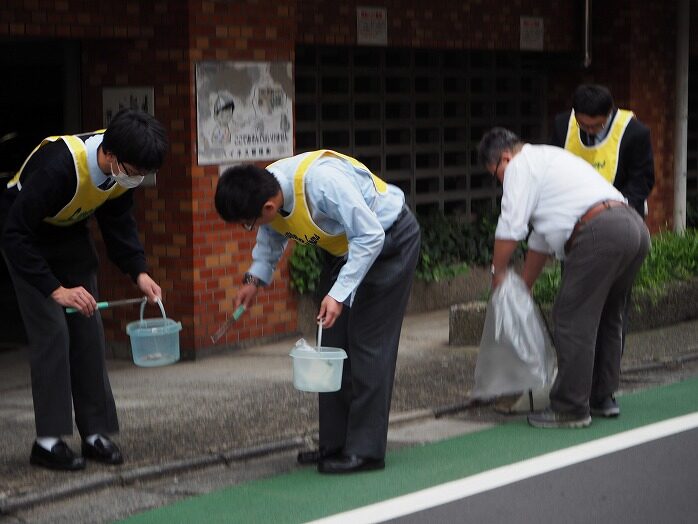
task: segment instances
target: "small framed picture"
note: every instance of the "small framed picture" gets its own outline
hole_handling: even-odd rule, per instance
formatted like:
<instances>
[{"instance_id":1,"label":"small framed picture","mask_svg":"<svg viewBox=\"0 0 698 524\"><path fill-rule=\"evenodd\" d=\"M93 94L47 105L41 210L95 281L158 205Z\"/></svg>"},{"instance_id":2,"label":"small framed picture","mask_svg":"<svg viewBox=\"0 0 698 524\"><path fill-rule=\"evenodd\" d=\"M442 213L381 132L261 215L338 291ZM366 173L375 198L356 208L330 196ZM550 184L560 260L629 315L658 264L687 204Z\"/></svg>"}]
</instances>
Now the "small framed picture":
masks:
<instances>
[{"instance_id":1,"label":"small framed picture","mask_svg":"<svg viewBox=\"0 0 698 524\"><path fill-rule=\"evenodd\" d=\"M141 87L107 87L103 88L103 125L106 129L112 119L121 109L138 109L148 113L154 117L154 87L143 86ZM144 180L142 186L156 186L156 175L149 175Z\"/></svg>"},{"instance_id":2,"label":"small framed picture","mask_svg":"<svg viewBox=\"0 0 698 524\"><path fill-rule=\"evenodd\" d=\"M148 113L154 116L154 87L107 87L103 88L103 125L106 128L113 117L119 111L126 108L133 109L138 109Z\"/></svg>"}]
</instances>

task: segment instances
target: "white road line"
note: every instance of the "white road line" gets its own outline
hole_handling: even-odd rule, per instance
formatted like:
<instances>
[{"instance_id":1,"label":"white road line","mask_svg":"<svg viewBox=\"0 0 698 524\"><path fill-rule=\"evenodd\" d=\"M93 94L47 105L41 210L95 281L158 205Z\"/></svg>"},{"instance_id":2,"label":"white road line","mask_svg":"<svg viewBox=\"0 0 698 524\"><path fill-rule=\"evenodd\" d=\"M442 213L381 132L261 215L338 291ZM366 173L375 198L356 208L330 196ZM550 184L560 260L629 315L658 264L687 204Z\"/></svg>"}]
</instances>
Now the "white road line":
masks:
<instances>
[{"instance_id":1,"label":"white road line","mask_svg":"<svg viewBox=\"0 0 698 524\"><path fill-rule=\"evenodd\" d=\"M698 427L698 411L691 414L667 420L543 455L517 463L505 466L398 497L313 521L311 524L343 524L376 523L406 515L464 498L538 475L566 467L578 463Z\"/></svg>"}]
</instances>

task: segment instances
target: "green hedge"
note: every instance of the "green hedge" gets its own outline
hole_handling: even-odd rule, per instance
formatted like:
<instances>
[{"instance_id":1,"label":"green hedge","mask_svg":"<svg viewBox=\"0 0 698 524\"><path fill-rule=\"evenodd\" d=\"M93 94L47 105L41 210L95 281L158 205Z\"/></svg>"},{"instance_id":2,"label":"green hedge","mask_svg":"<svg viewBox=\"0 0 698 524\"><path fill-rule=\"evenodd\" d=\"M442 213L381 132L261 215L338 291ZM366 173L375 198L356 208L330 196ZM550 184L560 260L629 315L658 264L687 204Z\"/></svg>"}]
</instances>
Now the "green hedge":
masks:
<instances>
[{"instance_id":1,"label":"green hedge","mask_svg":"<svg viewBox=\"0 0 698 524\"><path fill-rule=\"evenodd\" d=\"M416 277L428 282L444 280L466 272L471 265L488 265L491 260L498 210L494 209L482 215L481 219L475 223L467 221L462 215L446 215L436 212L422 216L417 216L422 233L420 256L416 271ZM289 260L291 287L302 295L316 290L320 273L321 259L316 248L297 244Z\"/></svg>"},{"instance_id":2,"label":"green hedge","mask_svg":"<svg viewBox=\"0 0 698 524\"><path fill-rule=\"evenodd\" d=\"M422 244L416 273L418 278L427 282L443 280L466 272L469 266L487 266L491 262L498 209L483 215L478 222L469 222L459 215L444 216L441 212L418 217L422 233ZM698 234L695 229L698 216L698 195L687 204L687 221L689 228L682 234L663 232L654 236L652 240L652 248L639 273L633 292L657 297L666 283L672 280L683 280L698 275ZM289 261L289 268L291 276L291 287L301 294L309 293L316 290L320 272L320 253L313 247L297 245ZM560 277L560 266L556 263L546 267L533 288L534 297L541 303L552 303L559 287ZM523 242L515 256L521 257L524 246Z\"/></svg>"},{"instance_id":3,"label":"green hedge","mask_svg":"<svg viewBox=\"0 0 698 524\"><path fill-rule=\"evenodd\" d=\"M667 283L677 280L686 280L698 275L698 229L690 228L683 233L663 232L652 237L652 247L639 272L632 292L637 296L648 296L655 299L661 295ZM537 301L549 304L553 302L558 290L561 276L559 262L546 267L533 287L533 294Z\"/></svg>"}]
</instances>

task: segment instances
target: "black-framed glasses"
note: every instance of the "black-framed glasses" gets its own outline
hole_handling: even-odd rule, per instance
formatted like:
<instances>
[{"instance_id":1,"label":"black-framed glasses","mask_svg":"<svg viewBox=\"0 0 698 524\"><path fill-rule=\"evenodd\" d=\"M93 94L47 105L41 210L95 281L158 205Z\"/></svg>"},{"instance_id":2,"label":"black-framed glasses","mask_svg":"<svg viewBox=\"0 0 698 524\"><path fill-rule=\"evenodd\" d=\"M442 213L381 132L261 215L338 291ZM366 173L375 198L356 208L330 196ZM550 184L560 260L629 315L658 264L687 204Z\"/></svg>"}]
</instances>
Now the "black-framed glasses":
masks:
<instances>
[{"instance_id":1,"label":"black-framed glasses","mask_svg":"<svg viewBox=\"0 0 698 524\"><path fill-rule=\"evenodd\" d=\"M578 125L581 130L590 135L596 135L605 130L612 116L612 112L605 117L599 116L594 116L594 117L581 114L575 116Z\"/></svg>"},{"instance_id":2,"label":"black-framed glasses","mask_svg":"<svg viewBox=\"0 0 698 524\"><path fill-rule=\"evenodd\" d=\"M243 228L247 231L252 231L254 228L257 221L258 217L255 217L252 221L251 223L247 222L242 222L241 224Z\"/></svg>"}]
</instances>

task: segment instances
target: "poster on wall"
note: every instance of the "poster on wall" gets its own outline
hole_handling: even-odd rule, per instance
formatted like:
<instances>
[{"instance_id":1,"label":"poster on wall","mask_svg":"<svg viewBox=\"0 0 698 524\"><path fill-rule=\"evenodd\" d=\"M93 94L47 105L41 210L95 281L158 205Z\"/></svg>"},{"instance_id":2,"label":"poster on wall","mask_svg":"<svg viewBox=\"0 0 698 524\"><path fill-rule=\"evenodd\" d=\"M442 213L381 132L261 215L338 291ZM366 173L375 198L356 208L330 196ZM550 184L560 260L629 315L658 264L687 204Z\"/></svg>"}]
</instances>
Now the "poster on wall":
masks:
<instances>
[{"instance_id":1,"label":"poster on wall","mask_svg":"<svg viewBox=\"0 0 698 524\"><path fill-rule=\"evenodd\" d=\"M357 44L362 45L387 45L387 9L379 7L364 7L360 6L356 8L357 10Z\"/></svg>"},{"instance_id":2,"label":"poster on wall","mask_svg":"<svg viewBox=\"0 0 698 524\"><path fill-rule=\"evenodd\" d=\"M105 87L102 92L103 112L103 124L106 129L113 117L120 110L127 108L132 109L139 109L154 116L154 87Z\"/></svg>"},{"instance_id":3,"label":"poster on wall","mask_svg":"<svg viewBox=\"0 0 698 524\"><path fill-rule=\"evenodd\" d=\"M154 116L154 89L151 85L142 87L105 87L102 91L102 101L103 123L104 129L108 126L114 116L122 109L137 109ZM146 176L141 185L144 186L156 186L156 174L151 174Z\"/></svg>"},{"instance_id":4,"label":"poster on wall","mask_svg":"<svg viewBox=\"0 0 698 524\"><path fill-rule=\"evenodd\" d=\"M238 162L276 159L293 155L292 109L294 94L291 62L250 62L216 61L212 62L200 62L196 64L197 130L198 163L202 165L239 163Z\"/></svg>"},{"instance_id":5,"label":"poster on wall","mask_svg":"<svg viewBox=\"0 0 698 524\"><path fill-rule=\"evenodd\" d=\"M520 49L523 50L542 51L544 43L544 20L540 17L536 17L520 16Z\"/></svg>"}]
</instances>

